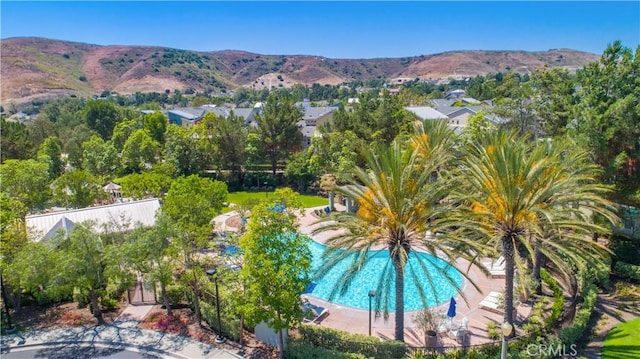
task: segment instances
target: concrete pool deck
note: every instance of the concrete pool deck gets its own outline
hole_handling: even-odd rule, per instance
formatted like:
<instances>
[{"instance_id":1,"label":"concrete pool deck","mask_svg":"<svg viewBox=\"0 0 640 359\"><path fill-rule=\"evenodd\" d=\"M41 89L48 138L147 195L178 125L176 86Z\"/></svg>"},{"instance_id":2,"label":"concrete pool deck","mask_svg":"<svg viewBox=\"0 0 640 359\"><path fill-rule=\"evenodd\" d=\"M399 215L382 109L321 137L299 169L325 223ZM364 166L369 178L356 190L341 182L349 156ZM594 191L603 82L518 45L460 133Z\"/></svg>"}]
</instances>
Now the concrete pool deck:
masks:
<instances>
[{"instance_id":1,"label":"concrete pool deck","mask_svg":"<svg viewBox=\"0 0 640 359\"><path fill-rule=\"evenodd\" d=\"M475 283L479 290L469 283L468 279L463 279L463 291L466 301L459 294L454 297L457 303L457 316L453 319L459 322L466 317L468 321L468 339L465 345L476 345L494 342L487 336L487 323L494 322L499 325L503 320L503 315L480 308L479 304L491 291L502 292L505 284L504 279L487 277L477 266L471 266L467 273L469 279ZM309 295L304 295L311 303L328 309L329 313L320 321L319 325L353 333L368 334L368 310L364 310L340 305ZM408 345L419 347L424 346L424 337L416 327L413 318L416 312L405 312L404 324L405 330L405 341ZM372 335L384 339L393 339L395 318L394 312L390 312L386 322L381 318L372 318ZM316 227L317 217L312 214L315 209L322 209L326 206L305 209L305 214L300 214L300 232L309 235ZM525 303L517 307L518 315L516 325L529 315L531 308L529 304ZM461 346L454 339L447 336L440 336L438 346L450 347ZM329 231L311 237L317 242L324 244L331 235ZM461 259L456 262L456 267L463 272L469 267L469 262ZM448 298L446 302L436 307L436 311L446 314L449 303ZM216 222L224 223L231 215L227 214L216 218ZM336 204L336 210L345 210L344 206Z\"/></svg>"}]
</instances>

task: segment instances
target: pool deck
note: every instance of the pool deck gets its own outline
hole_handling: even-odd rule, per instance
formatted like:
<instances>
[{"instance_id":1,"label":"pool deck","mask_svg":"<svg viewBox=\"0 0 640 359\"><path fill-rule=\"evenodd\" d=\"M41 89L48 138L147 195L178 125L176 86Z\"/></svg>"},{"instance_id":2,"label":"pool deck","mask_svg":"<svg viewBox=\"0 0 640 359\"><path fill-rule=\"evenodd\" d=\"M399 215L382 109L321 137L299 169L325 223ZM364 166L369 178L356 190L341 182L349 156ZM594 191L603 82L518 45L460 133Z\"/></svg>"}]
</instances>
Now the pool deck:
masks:
<instances>
[{"instance_id":1,"label":"pool deck","mask_svg":"<svg viewBox=\"0 0 640 359\"><path fill-rule=\"evenodd\" d=\"M494 341L488 337L486 327L488 322L502 323L503 315L480 308L479 304L490 291L503 292L505 283L503 279L487 277L478 267L472 265L468 272L468 276L477 286L479 291L465 279L463 279L463 287L464 299L459 294L454 297L457 303L457 314L454 320L460 322L465 316L468 320L468 330L469 336L466 345L477 345ZM353 333L368 334L368 310L364 310L335 304L310 295L304 295L311 303L328 309L329 313L320 321L319 325ZM424 338L413 322L413 317L417 312L406 312L404 321L405 331L405 341L408 345L419 347L424 345ZM393 339L394 333L395 314L390 312L387 322L379 318L372 318L372 335L385 339ZM319 219L312 214L313 210L325 208L323 206L306 209L305 213L300 215L300 233L310 234ZM531 308L529 304L525 303L517 307L518 315L516 321L516 326L529 315ZM438 345L446 347L461 346L453 339L444 335L439 337ZM325 232L311 237L323 245L332 233ZM464 271L469 267L469 261L458 259L456 266L459 270ZM449 305L448 301L437 307L436 311L446 314ZM337 210L344 210L343 206L336 204ZM223 222L230 216L228 214L219 220Z\"/></svg>"}]
</instances>

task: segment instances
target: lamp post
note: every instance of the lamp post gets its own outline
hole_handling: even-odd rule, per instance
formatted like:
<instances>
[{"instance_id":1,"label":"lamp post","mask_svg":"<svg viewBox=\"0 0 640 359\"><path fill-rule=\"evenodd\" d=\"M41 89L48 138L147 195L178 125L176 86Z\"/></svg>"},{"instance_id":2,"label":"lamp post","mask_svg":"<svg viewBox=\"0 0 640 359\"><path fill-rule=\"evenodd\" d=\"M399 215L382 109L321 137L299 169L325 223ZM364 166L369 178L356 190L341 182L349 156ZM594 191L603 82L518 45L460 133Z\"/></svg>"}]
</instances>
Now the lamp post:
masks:
<instances>
[{"instance_id":1,"label":"lamp post","mask_svg":"<svg viewBox=\"0 0 640 359\"><path fill-rule=\"evenodd\" d=\"M215 287L216 295L217 320L218 322L218 334L215 339L216 344L217 343L221 343L225 342L226 339L222 336L221 319L220 311L219 296L217 277L217 268L213 268L206 271L207 275L214 278Z\"/></svg>"},{"instance_id":2,"label":"lamp post","mask_svg":"<svg viewBox=\"0 0 640 359\"><path fill-rule=\"evenodd\" d=\"M369 300L369 336L371 336L371 327L372 327L371 323L372 299L374 296L375 298L376 293L374 290L370 290L368 294Z\"/></svg>"},{"instance_id":3,"label":"lamp post","mask_svg":"<svg viewBox=\"0 0 640 359\"><path fill-rule=\"evenodd\" d=\"M507 351L508 347L507 345L508 337L511 335L513 328L512 324L508 323L509 322L504 322L501 327L501 330L503 335L502 348L501 355L501 359L507 359Z\"/></svg>"},{"instance_id":4,"label":"lamp post","mask_svg":"<svg viewBox=\"0 0 640 359\"><path fill-rule=\"evenodd\" d=\"M268 182L266 181L264 183L265 189L265 193L267 200L268 198L268 192L267 188Z\"/></svg>"}]
</instances>

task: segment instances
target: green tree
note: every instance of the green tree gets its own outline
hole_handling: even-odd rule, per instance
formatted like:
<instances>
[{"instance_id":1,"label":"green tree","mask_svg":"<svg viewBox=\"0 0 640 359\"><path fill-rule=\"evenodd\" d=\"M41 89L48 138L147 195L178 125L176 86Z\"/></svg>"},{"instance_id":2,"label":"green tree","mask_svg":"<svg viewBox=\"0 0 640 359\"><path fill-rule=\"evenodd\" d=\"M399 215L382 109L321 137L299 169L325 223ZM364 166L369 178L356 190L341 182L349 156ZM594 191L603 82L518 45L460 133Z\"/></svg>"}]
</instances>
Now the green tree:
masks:
<instances>
[{"instance_id":1,"label":"green tree","mask_svg":"<svg viewBox=\"0 0 640 359\"><path fill-rule=\"evenodd\" d=\"M188 177L180 177L173 182L165 200L162 212L175 226L177 233L172 239L167 251L177 263L181 266L182 270L179 276L179 280L186 285L190 292L198 325L201 325L200 297L204 283L206 283L205 270L208 265L203 257L196 255L202 250L208 247L208 239L211 232L211 221L215 215L219 213L227 196L227 188L225 183L192 175Z\"/></svg>"},{"instance_id":2,"label":"green tree","mask_svg":"<svg viewBox=\"0 0 640 359\"><path fill-rule=\"evenodd\" d=\"M444 240L444 236L435 236L435 240L428 240L425 236L426 231L447 233L436 220L448 212L444 205L439 205L447 193L447 187L451 182L446 176L446 167L454 158L454 137L444 122L426 122L416 124L415 133L409 142L394 141L390 146L369 147L365 154L367 168L356 167L344 176L346 185L336 187L334 191L354 200L358 208L356 212L339 212L326 218L323 225L316 232L343 229L326 240L329 248L325 254L327 259L316 275L323 276L339 261L349 258L350 267L333 290L333 295L345 293L354 276L370 258L369 251L381 247L389 250L390 262L377 282L376 311L382 310L386 318L391 290L395 290L395 340L404 341L404 288L405 276L416 278L415 271L424 271L428 261L427 257L415 256L420 265L407 266L408 259L412 251L419 247L432 254L441 253L440 257L455 261L456 257L471 258L470 254ZM440 275L451 283L456 284L442 267L434 266ZM474 244L463 238L459 240L472 248ZM426 295L421 289L419 294L426 306ZM428 279L435 273L424 272ZM438 289L432 288L435 294Z\"/></svg>"},{"instance_id":3,"label":"green tree","mask_svg":"<svg viewBox=\"0 0 640 359\"><path fill-rule=\"evenodd\" d=\"M166 131L164 148L163 152L165 160L174 167L176 175L190 175L199 173L203 168L201 158L207 154L200 153L197 148L197 142L193 135L193 130L174 125L170 125Z\"/></svg>"},{"instance_id":4,"label":"green tree","mask_svg":"<svg viewBox=\"0 0 640 359\"><path fill-rule=\"evenodd\" d=\"M240 239L240 245L244 254L244 263L240 274L244 284L244 302L241 306L241 311L250 323L257 324L263 321L279 333L278 340L280 352L280 359L284 357L284 345L282 331L299 323L303 316L301 295L310 281L309 274L312 256L308 246L310 238L297 232L297 218L294 212L297 206L289 201L285 210L281 212L273 210L273 204L265 201L253 208L247 231Z\"/></svg>"},{"instance_id":5,"label":"green tree","mask_svg":"<svg viewBox=\"0 0 640 359\"><path fill-rule=\"evenodd\" d=\"M271 165L273 174L275 175L278 163L286 160L292 151L298 149L301 145L302 135L297 124L302 118L302 113L295 105L292 98L287 94L279 92L274 92L268 97L261 114L256 115L257 126L257 130L260 140L260 145Z\"/></svg>"},{"instance_id":6,"label":"green tree","mask_svg":"<svg viewBox=\"0 0 640 359\"><path fill-rule=\"evenodd\" d=\"M133 173L115 180L118 183L122 186L122 192L123 196L139 199L151 196L158 198L163 198L171 186L173 179L169 176L164 174L152 172L144 172L140 173Z\"/></svg>"},{"instance_id":7,"label":"green tree","mask_svg":"<svg viewBox=\"0 0 640 359\"><path fill-rule=\"evenodd\" d=\"M596 167L587 165L576 156L564 160L560 157L564 151L551 150L543 143L530 143L526 137L519 137L513 132L494 132L472 143L465 152L464 163L456 177L460 180L450 197L453 202L467 204L458 207L456 212L458 225L469 230L469 236L485 243L490 248L497 248L505 259L505 308L504 321L513 324L514 274L516 266L521 269L518 275L523 275L527 259L534 261L534 246L542 251L544 255L562 268L566 268L558 252L578 257L586 251L573 251L581 247L594 245L586 234L598 227L588 221L587 214L599 213L612 220L616 220L609 208L610 203L601 197L607 189L593 180Z\"/></svg>"},{"instance_id":8,"label":"green tree","mask_svg":"<svg viewBox=\"0 0 640 359\"><path fill-rule=\"evenodd\" d=\"M617 200L631 204L640 204L640 135L640 84L637 80L640 76L640 47L636 48L635 55L629 48L623 47L619 41L615 41L604 52L599 61L588 64L576 74L579 86L576 121L570 134L578 139L579 143L591 153L593 160L605 170L601 178L603 182L615 184L616 190L613 194Z\"/></svg>"},{"instance_id":9,"label":"green tree","mask_svg":"<svg viewBox=\"0 0 640 359\"><path fill-rule=\"evenodd\" d=\"M242 166L244 163L244 152L246 144L246 132L244 128L244 121L242 117L236 116L231 112L230 116L223 118L215 118L212 122L212 139L215 145L217 161L220 169L230 170L238 178L238 182L241 182Z\"/></svg>"},{"instance_id":10,"label":"green tree","mask_svg":"<svg viewBox=\"0 0 640 359\"><path fill-rule=\"evenodd\" d=\"M40 209L44 208L49 198L50 193L49 186L49 169L47 164L32 160L8 160L0 166L0 178L2 185L1 190L9 197L17 198L28 210Z\"/></svg>"},{"instance_id":11,"label":"green tree","mask_svg":"<svg viewBox=\"0 0 640 359\"><path fill-rule=\"evenodd\" d=\"M96 131L105 141L111 138L115 125L122 120L122 110L118 105L110 101L102 100L94 100L87 103L84 110L84 115L87 126Z\"/></svg>"},{"instance_id":12,"label":"green tree","mask_svg":"<svg viewBox=\"0 0 640 359\"><path fill-rule=\"evenodd\" d=\"M84 170L73 170L75 171L65 173L53 182L52 187L55 201L64 206L75 208L82 208L87 207L99 200L107 195L103 190L100 183L92 174Z\"/></svg>"},{"instance_id":13,"label":"green tree","mask_svg":"<svg viewBox=\"0 0 640 359\"><path fill-rule=\"evenodd\" d=\"M60 238L55 239L64 254L61 258L65 259L58 264L58 271L64 274L63 278L71 285L78 289L82 294L87 296L92 313L97 320L99 325L105 324L99 304L99 298L104 292L107 282L107 277L105 273L107 263L105 260L105 247L99 235L95 233L91 230L91 223L85 223L75 226L68 239Z\"/></svg>"},{"instance_id":14,"label":"green tree","mask_svg":"<svg viewBox=\"0 0 640 359\"><path fill-rule=\"evenodd\" d=\"M312 161L313 153L313 145L304 150L293 154L291 161L286 166L284 174L288 181L295 182L299 191L305 192L309 184L317 178L321 173L318 161Z\"/></svg>"},{"instance_id":15,"label":"green tree","mask_svg":"<svg viewBox=\"0 0 640 359\"><path fill-rule=\"evenodd\" d=\"M70 165L75 168L82 168L82 157L83 153L82 144L88 140L94 135L98 135L96 132L88 128L86 124L83 123L75 127L60 129L59 137L63 145L63 152L67 154L68 158L67 160Z\"/></svg>"},{"instance_id":16,"label":"green tree","mask_svg":"<svg viewBox=\"0 0 640 359\"><path fill-rule=\"evenodd\" d=\"M160 144L164 143L164 137L166 129L168 125L168 119L161 111L157 111L153 113L147 114L143 117L143 123L144 129L149 135L153 139Z\"/></svg>"},{"instance_id":17,"label":"green tree","mask_svg":"<svg viewBox=\"0 0 640 359\"><path fill-rule=\"evenodd\" d=\"M111 139L115 146L118 151L122 151L126 142L133 132L140 129L143 127L139 120L125 120L116 124Z\"/></svg>"},{"instance_id":18,"label":"green tree","mask_svg":"<svg viewBox=\"0 0 640 359\"><path fill-rule=\"evenodd\" d=\"M127 140L124 145L122 152L122 161L125 168L131 172L140 172L156 162L156 156L159 152L159 144L155 141L143 130L135 130Z\"/></svg>"},{"instance_id":19,"label":"green tree","mask_svg":"<svg viewBox=\"0 0 640 359\"><path fill-rule=\"evenodd\" d=\"M217 181L213 181L207 178L202 178L196 175L192 175L187 177L180 177L173 182L163 205L163 213L166 213L174 222L192 224L199 227L208 226L215 215L219 214L227 198L227 185L223 182Z\"/></svg>"},{"instance_id":20,"label":"green tree","mask_svg":"<svg viewBox=\"0 0 640 359\"><path fill-rule=\"evenodd\" d=\"M170 220L165 216L161 214L157 218L155 225L151 228L138 228L130 234L131 240L124 247L122 251L126 253L126 257L130 267L134 268L141 273L143 273L148 283L158 283L160 286L160 294L163 303L166 309L167 315L172 315L172 310L167 291L167 287L173 282L173 261L171 257L167 255L167 249L170 243L170 239L176 235L175 229Z\"/></svg>"},{"instance_id":21,"label":"green tree","mask_svg":"<svg viewBox=\"0 0 640 359\"><path fill-rule=\"evenodd\" d=\"M32 142L29 138L29 132L26 126L22 124L14 122L9 122L2 118L0 125L2 129L0 132L0 139L2 146L2 151L0 151L0 162L4 162L8 159L28 159L33 152Z\"/></svg>"},{"instance_id":22,"label":"green tree","mask_svg":"<svg viewBox=\"0 0 640 359\"><path fill-rule=\"evenodd\" d=\"M562 136L566 131L569 124L573 117L573 112L575 89L575 79L566 69L558 68L543 68L535 71L532 77L533 94L532 98L534 107L537 114L540 119L540 129L543 135L550 137Z\"/></svg>"},{"instance_id":23,"label":"green tree","mask_svg":"<svg viewBox=\"0 0 640 359\"><path fill-rule=\"evenodd\" d=\"M56 137L47 137L44 141L40 146L38 153L38 159L42 162L47 163L49 170L49 179L52 180L58 177L62 173L64 169L64 165L63 161L61 157L61 147L60 140Z\"/></svg>"},{"instance_id":24,"label":"green tree","mask_svg":"<svg viewBox=\"0 0 640 359\"><path fill-rule=\"evenodd\" d=\"M82 160L82 168L91 173L97 176L101 176L112 175L118 172L120 165L120 160L117 149L114 146L112 141L105 141L97 135L94 135L87 141L82 144L83 153Z\"/></svg>"}]
</instances>

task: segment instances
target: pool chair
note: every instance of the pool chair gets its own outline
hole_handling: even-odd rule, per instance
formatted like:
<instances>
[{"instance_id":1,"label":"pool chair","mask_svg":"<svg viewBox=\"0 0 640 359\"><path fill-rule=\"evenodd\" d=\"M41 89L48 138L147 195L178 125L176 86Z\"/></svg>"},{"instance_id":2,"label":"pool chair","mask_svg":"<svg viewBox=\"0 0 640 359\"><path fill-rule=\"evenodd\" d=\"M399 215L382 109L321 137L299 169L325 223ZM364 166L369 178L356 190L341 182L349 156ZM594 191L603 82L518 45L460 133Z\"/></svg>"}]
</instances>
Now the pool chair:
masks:
<instances>
[{"instance_id":1,"label":"pool chair","mask_svg":"<svg viewBox=\"0 0 640 359\"><path fill-rule=\"evenodd\" d=\"M492 291L479 303L479 307L488 311L500 314L504 314L504 309L500 307L500 303L502 294L498 292Z\"/></svg>"},{"instance_id":2,"label":"pool chair","mask_svg":"<svg viewBox=\"0 0 640 359\"><path fill-rule=\"evenodd\" d=\"M481 263L489 272L492 278L505 278L505 260L503 256L501 256L495 260L489 259L484 259Z\"/></svg>"},{"instance_id":3,"label":"pool chair","mask_svg":"<svg viewBox=\"0 0 640 359\"><path fill-rule=\"evenodd\" d=\"M326 308L314 305L308 302L304 302L302 306L303 311L304 315L303 318L303 322L310 323L319 324L324 317L330 313Z\"/></svg>"}]
</instances>

